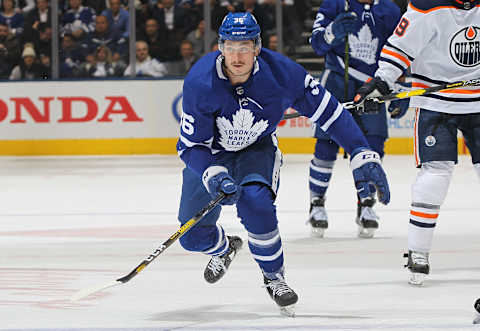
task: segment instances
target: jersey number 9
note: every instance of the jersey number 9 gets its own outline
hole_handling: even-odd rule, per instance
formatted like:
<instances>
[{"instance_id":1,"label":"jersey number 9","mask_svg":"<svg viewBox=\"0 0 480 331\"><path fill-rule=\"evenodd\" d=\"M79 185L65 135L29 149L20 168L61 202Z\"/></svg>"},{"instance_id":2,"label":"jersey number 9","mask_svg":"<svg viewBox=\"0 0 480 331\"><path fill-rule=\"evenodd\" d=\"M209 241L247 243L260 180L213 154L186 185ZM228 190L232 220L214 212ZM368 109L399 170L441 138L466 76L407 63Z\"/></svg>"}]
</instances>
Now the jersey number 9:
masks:
<instances>
[{"instance_id":1,"label":"jersey number 9","mask_svg":"<svg viewBox=\"0 0 480 331\"><path fill-rule=\"evenodd\" d=\"M401 37L404 35L405 31L409 25L410 23L408 19L404 18L402 18L397 27L395 31L395 34L400 37Z\"/></svg>"}]
</instances>

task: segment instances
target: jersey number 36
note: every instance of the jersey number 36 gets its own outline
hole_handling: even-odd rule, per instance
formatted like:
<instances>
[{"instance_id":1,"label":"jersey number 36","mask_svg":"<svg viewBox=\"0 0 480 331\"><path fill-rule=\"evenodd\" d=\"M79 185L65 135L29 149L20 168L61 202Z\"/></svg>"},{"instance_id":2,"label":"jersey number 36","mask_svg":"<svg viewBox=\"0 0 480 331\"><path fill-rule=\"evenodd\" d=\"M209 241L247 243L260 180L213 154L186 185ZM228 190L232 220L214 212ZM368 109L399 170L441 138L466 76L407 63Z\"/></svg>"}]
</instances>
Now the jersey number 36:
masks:
<instances>
[{"instance_id":1,"label":"jersey number 36","mask_svg":"<svg viewBox=\"0 0 480 331\"><path fill-rule=\"evenodd\" d=\"M183 113L182 112L181 121L181 127L183 132L188 135L192 135L194 132L194 127L193 125L194 121L195 121L193 116Z\"/></svg>"}]
</instances>

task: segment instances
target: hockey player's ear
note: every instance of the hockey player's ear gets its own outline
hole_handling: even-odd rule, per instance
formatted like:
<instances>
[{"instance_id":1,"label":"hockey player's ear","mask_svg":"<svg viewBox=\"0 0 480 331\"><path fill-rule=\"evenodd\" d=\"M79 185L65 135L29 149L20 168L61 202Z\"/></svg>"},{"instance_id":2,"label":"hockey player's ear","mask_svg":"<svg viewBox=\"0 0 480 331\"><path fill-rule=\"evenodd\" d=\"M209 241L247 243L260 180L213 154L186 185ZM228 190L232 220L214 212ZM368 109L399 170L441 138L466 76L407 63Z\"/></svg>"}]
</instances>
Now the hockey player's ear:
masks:
<instances>
[{"instance_id":1,"label":"hockey player's ear","mask_svg":"<svg viewBox=\"0 0 480 331\"><path fill-rule=\"evenodd\" d=\"M255 52L255 56L257 57L261 51L262 45L262 41L261 36L260 38L259 36L257 41L254 41Z\"/></svg>"}]
</instances>

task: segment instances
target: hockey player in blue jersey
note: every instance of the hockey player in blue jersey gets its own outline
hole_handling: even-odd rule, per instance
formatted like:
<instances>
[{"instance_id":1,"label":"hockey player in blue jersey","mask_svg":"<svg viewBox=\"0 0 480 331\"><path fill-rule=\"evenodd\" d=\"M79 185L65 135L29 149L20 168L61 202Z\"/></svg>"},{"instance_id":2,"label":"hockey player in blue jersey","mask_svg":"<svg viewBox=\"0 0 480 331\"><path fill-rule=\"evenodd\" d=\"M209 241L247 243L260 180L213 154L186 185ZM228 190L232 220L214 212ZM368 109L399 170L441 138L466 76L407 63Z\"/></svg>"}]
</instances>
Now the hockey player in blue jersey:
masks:
<instances>
[{"instance_id":1,"label":"hockey player in blue jersey","mask_svg":"<svg viewBox=\"0 0 480 331\"><path fill-rule=\"evenodd\" d=\"M311 45L317 54L325 57L325 70L321 78L321 84L339 100L343 102L351 101L356 90L367 80L372 77L378 67L377 63L380 52L387 39L392 33L400 17L400 10L391 0L324 0L317 14L312 30ZM323 237L325 231L328 227L328 219L325 207L326 194L339 149L338 143L318 125L314 128L316 141L314 156L310 164L309 174L310 206L309 223L311 227L312 236ZM382 159L384 152L384 143L388 136L385 108L383 105L379 113L355 116L358 124L364 133L371 148L379 154ZM372 208L375 202L373 195L365 200L358 199L356 221L359 230L358 235L365 238L371 238L378 227L378 217ZM344 56L345 50L345 40L348 33L349 45L348 90L345 94ZM349 11L345 13L345 1L349 1ZM391 104L390 111L401 105L397 104ZM408 104L404 103L401 106L406 110Z\"/></svg>"},{"instance_id":2,"label":"hockey player in blue jersey","mask_svg":"<svg viewBox=\"0 0 480 331\"><path fill-rule=\"evenodd\" d=\"M183 90L183 112L177 150L186 167L183 171L183 182L179 213L179 220L183 225L200 209L221 192L227 195L221 204L236 205L237 214L248 233L248 246L253 257L262 271L265 286L270 296L284 313L291 316L299 296L286 284L284 276L284 258L276 211L275 200L279 184L279 172L282 160L275 132L285 110L292 107L309 118L325 131L351 154L351 166L359 194L363 198L370 197L372 184L376 186L380 202L387 204L390 199L389 187L377 153L370 149L367 141L350 114L340 105L336 99L299 65L280 54L261 48L260 29L254 17L249 13L229 13L219 29L219 51L207 54L194 65L185 79ZM215 283L224 275L242 245L242 239L237 236L228 236L217 222L221 209L219 205L179 240L186 250L207 253L211 258L204 271L206 282Z\"/></svg>"}]
</instances>

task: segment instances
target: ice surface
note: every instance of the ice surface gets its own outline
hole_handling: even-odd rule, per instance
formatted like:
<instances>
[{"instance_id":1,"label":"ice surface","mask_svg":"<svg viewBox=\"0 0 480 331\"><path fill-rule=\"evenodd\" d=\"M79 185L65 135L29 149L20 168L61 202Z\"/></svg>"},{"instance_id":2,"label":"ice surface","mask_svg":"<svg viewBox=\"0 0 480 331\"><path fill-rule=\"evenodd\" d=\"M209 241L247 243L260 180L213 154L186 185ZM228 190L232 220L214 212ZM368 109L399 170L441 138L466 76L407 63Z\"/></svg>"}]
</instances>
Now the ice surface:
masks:
<instances>
[{"instance_id":1,"label":"ice surface","mask_svg":"<svg viewBox=\"0 0 480 331\"><path fill-rule=\"evenodd\" d=\"M439 217L431 255L431 274L421 288L410 287L402 256L405 251L411 186L417 171L410 156L386 156L384 163L392 190L392 203L388 206L378 206L380 228L374 239L358 239L355 222L356 203L348 161L341 159L337 161L326 204L331 224L323 239L311 238L309 229L305 224L308 208L307 178L310 155L285 155L278 201L278 215L284 248L287 282L299 295L295 318L283 318L262 286L262 275L247 249L242 250L228 273L219 283L212 285L204 281L202 273L209 257L184 251L176 242L143 271L128 283L115 287L76 303L69 303L69 297L80 289L115 280L127 274L178 228L176 216L180 194L180 173L182 165L176 156L0 158L0 329L45 330L307 330L480 330L480 325L473 326L473 303L480 294L480 212L479 183L468 157L461 158ZM222 214L221 223L229 234L236 234L246 240L246 233L237 218L234 207L226 207Z\"/></svg>"}]
</instances>

